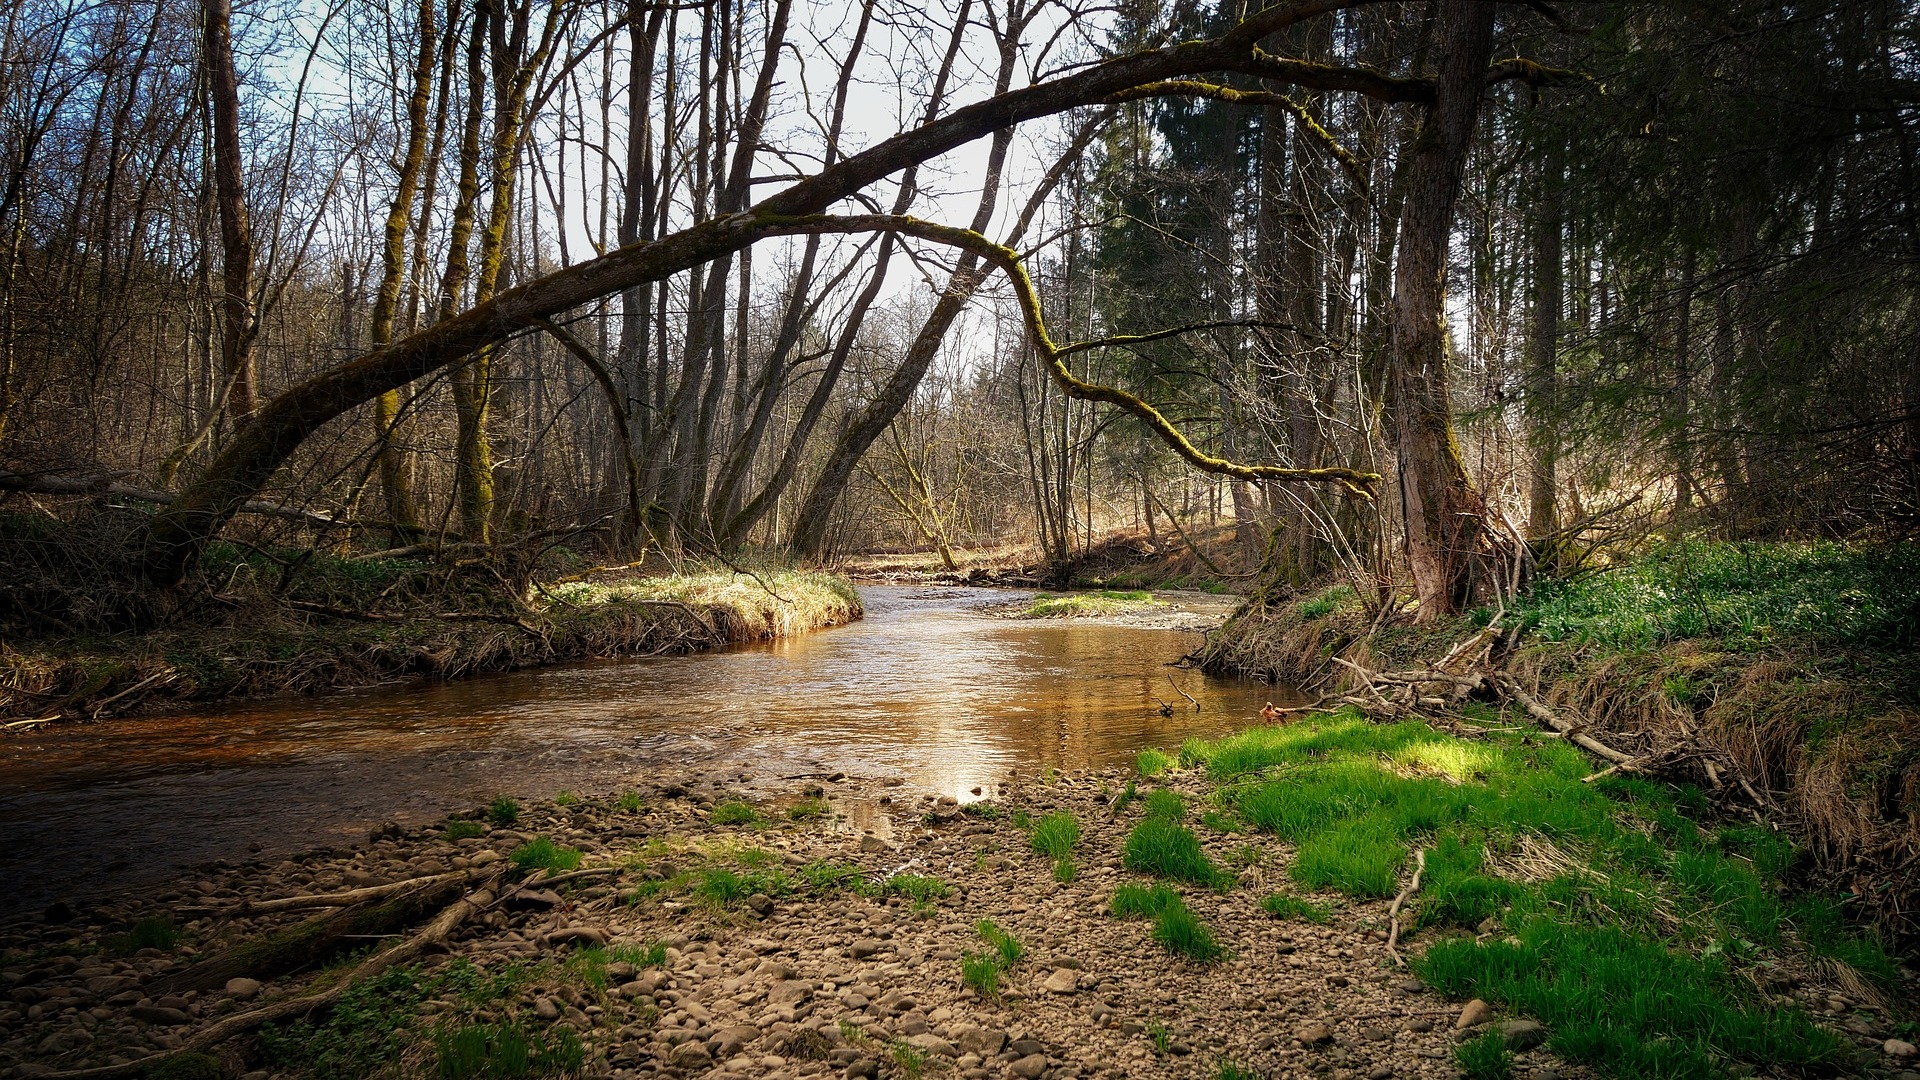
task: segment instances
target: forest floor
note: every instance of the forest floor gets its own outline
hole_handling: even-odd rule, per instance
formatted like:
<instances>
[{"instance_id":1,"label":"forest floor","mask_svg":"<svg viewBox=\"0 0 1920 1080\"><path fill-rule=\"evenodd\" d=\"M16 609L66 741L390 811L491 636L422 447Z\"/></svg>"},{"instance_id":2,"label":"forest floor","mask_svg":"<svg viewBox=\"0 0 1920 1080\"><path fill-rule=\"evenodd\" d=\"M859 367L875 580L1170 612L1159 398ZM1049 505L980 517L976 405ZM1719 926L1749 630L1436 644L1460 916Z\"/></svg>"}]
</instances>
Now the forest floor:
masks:
<instances>
[{"instance_id":1,"label":"forest floor","mask_svg":"<svg viewBox=\"0 0 1920 1080\"><path fill-rule=\"evenodd\" d=\"M159 892L0 928L0 1064L20 1078L173 1054L155 1077L882 1077L891 1078L1366 1077L1792 1076L1834 1072L1914 1080L1911 1018L1894 1011L1913 976L1813 901L1786 905L1776 887L1783 844L1763 829L1693 824L1658 786L1625 776L1582 784L1590 766L1566 744L1493 728L1454 733L1337 715L1141 756L1137 770L1015 776L967 806L886 780L839 777L754 796L708 776L650 776L629 791L520 807L505 798L422 829L377 829L365 845L246 865L214 864ZM381 886L436 893L429 931L375 922L409 896ZM329 1009L296 1019L300 997L344 988ZM1416 844L1425 879L1416 889L1401 865ZM312 973L321 941L343 951Z\"/></svg>"},{"instance_id":2,"label":"forest floor","mask_svg":"<svg viewBox=\"0 0 1920 1080\"><path fill-rule=\"evenodd\" d=\"M639 572L626 568L532 580L521 596L485 565L448 566L417 559L354 560L308 554L295 573L282 575L283 565L235 549L230 567L216 569L225 586L142 631L11 634L0 640L0 726L17 729L64 720L93 719L191 702L318 692L424 678L451 679L547 664L620 656L676 654L803 633L859 619L859 596L843 578L817 572L690 565Z\"/></svg>"}]
</instances>

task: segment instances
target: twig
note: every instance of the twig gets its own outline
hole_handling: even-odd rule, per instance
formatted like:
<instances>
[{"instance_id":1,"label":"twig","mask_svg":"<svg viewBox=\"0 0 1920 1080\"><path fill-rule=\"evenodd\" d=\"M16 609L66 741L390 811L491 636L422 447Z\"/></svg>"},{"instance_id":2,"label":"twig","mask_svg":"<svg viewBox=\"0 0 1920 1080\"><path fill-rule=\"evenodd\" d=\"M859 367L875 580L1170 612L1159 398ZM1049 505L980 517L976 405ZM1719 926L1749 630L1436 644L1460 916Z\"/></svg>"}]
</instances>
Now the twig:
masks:
<instances>
[{"instance_id":1,"label":"twig","mask_svg":"<svg viewBox=\"0 0 1920 1080\"><path fill-rule=\"evenodd\" d=\"M467 871L457 871L328 894L306 894L252 902L244 902L226 913L233 916L241 916L318 907L344 907L370 900L378 899L416 887L442 883L456 878L477 876Z\"/></svg>"},{"instance_id":2,"label":"twig","mask_svg":"<svg viewBox=\"0 0 1920 1080\"><path fill-rule=\"evenodd\" d=\"M113 695L98 703L91 710L92 717L97 720L109 705L160 681L173 679L178 674L170 669L157 672L129 688Z\"/></svg>"},{"instance_id":3,"label":"twig","mask_svg":"<svg viewBox=\"0 0 1920 1080\"><path fill-rule=\"evenodd\" d=\"M1425 866L1425 848L1415 852L1416 869L1411 881L1396 896L1389 908L1390 932L1386 947L1398 967L1405 967L1405 962L1396 949L1401 929L1400 912L1404 903L1420 886Z\"/></svg>"},{"instance_id":4,"label":"twig","mask_svg":"<svg viewBox=\"0 0 1920 1080\"><path fill-rule=\"evenodd\" d=\"M1200 703L1177 684L1168 673L1166 677L1170 684L1179 693L1192 705L1196 713L1201 711Z\"/></svg>"}]
</instances>

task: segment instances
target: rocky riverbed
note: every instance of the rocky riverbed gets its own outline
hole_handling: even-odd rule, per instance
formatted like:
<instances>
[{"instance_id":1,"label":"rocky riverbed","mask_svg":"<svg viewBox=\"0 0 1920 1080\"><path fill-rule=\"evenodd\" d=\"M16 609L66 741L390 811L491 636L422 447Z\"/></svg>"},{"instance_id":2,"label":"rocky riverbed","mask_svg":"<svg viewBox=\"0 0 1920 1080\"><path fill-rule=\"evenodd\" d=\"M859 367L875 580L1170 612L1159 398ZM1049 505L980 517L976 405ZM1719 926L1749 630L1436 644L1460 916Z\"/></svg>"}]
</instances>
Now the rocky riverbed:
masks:
<instances>
[{"instance_id":1,"label":"rocky riverbed","mask_svg":"<svg viewBox=\"0 0 1920 1080\"><path fill-rule=\"evenodd\" d=\"M428 829L380 829L363 845L267 863L214 865L159 894L92 905L73 901L0 935L0 1069L18 1078L127 1062L191 1044L197 1031L309 989L316 976L236 977L198 991L182 976L236 945L313 916L313 909L247 915L248 905L458 872L487 888L443 946L378 978L382 991L307 1027L273 1028L224 1042L206 1058L174 1059L191 1076L449 1075L450 1031L523 1033L580 1076L1085 1078L1250 1076L1453 1077L1457 1021L1504 1033L1522 1077L1583 1076L1538 1048L1540 1028L1439 997L1392 963L1386 903L1335 902L1328 925L1270 917L1259 903L1283 879L1290 850L1274 839L1199 830L1209 855L1239 875L1229 890L1182 889L1186 902L1229 955L1204 965L1169 953L1142 922L1109 914L1116 887L1149 880L1122 867L1122 846L1142 804L1113 807L1129 777L1111 771L1008 780L989 802L966 808L883 779L824 777L750 797L699 779L654 777L625 794L519 808L513 824L492 824L484 807ZM1032 849L1031 822L1064 810L1080 825L1070 882L1056 881L1054 860ZM1019 959L997 964L995 992L985 996L962 981L963 964L993 951L977 926L988 919L1019 943ZM603 870L552 884L498 875L515 860L558 874Z\"/></svg>"}]
</instances>

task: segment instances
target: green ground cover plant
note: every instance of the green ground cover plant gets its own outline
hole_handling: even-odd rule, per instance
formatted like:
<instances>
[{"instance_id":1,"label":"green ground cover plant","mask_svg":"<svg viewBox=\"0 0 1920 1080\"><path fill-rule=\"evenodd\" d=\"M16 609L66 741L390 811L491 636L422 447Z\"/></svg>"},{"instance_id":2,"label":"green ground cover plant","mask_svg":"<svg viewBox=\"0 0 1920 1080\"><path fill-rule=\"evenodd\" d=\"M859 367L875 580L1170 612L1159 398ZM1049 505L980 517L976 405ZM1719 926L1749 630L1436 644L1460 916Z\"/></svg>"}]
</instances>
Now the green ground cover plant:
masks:
<instances>
[{"instance_id":1,"label":"green ground cover plant","mask_svg":"<svg viewBox=\"0 0 1920 1080\"><path fill-rule=\"evenodd\" d=\"M1378 726L1348 713L1281 726L1188 747L1218 785L1215 799L1244 822L1296 845L1290 874L1299 885L1362 897L1391 897L1405 879L1413 850L1425 852L1424 884L1413 901L1415 925L1429 931L1430 946L1414 965L1426 982L1456 997L1480 997L1546 1022L1555 1053L1623 1077L1720 1077L1726 1061L1820 1070L1844 1060L1839 1041L1798 1010L1768 1001L1742 973L1771 955L1795 953L1842 965L1887 991L1897 986L1898 967L1875 936L1848 926L1841 907L1828 898L1791 896L1782 887L1794 857L1790 843L1750 824L1703 825L1701 792L1616 774L1588 784L1591 767L1578 751L1562 742L1501 735L1467 741L1413 721ZM1312 904L1278 893L1262 904L1278 916L1311 918ZM1496 1068L1490 1054L1475 1049L1468 1070ZM1496 936L1467 933L1490 918L1504 930Z\"/></svg>"}]
</instances>

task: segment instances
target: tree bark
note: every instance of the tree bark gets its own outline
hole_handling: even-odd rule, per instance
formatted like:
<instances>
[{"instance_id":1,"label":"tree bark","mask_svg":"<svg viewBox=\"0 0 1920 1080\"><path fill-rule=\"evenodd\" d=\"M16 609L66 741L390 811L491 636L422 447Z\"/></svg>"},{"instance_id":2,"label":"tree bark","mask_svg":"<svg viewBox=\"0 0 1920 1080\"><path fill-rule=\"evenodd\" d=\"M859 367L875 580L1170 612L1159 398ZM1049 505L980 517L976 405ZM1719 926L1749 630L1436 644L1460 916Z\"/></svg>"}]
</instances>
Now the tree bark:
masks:
<instances>
[{"instance_id":1,"label":"tree bark","mask_svg":"<svg viewBox=\"0 0 1920 1080\"><path fill-rule=\"evenodd\" d=\"M1478 592L1481 548L1486 541L1484 500L1468 475L1453 434L1445 306L1445 281L1449 234L1476 123L1493 36L1494 6L1469 0L1444 0L1437 7L1439 42L1435 98L1413 147L1401 220L1391 319L1387 394L1395 437L1407 556L1423 622L1461 611Z\"/></svg>"},{"instance_id":2,"label":"tree bark","mask_svg":"<svg viewBox=\"0 0 1920 1080\"><path fill-rule=\"evenodd\" d=\"M1551 535L1558 529L1557 498L1558 427L1557 406L1557 355L1562 296L1562 243L1563 223L1561 190L1564 168L1558 146L1548 150L1542 163L1535 213L1533 332L1529 357L1526 409L1531 456L1529 533L1534 539Z\"/></svg>"},{"instance_id":3,"label":"tree bark","mask_svg":"<svg viewBox=\"0 0 1920 1080\"><path fill-rule=\"evenodd\" d=\"M395 192L384 228L381 277L369 323L370 347L378 351L391 343L405 265L405 243L424 166L428 128L427 115L436 63L435 0L420 0L418 11L419 48L413 73L414 81L408 104L408 134ZM375 401L376 451L387 519L404 526L418 526L418 515L412 489L410 460L394 437L401 418L401 398L397 389L382 393Z\"/></svg>"},{"instance_id":4,"label":"tree bark","mask_svg":"<svg viewBox=\"0 0 1920 1080\"><path fill-rule=\"evenodd\" d=\"M222 367L231 384L226 399L228 414L237 421L251 415L257 408L257 380L251 346L257 331L253 299L253 243L248 213L243 159L240 142L237 79L231 44L231 0L205 0L202 7L204 60L213 126L213 166L222 242L223 290Z\"/></svg>"}]
</instances>

